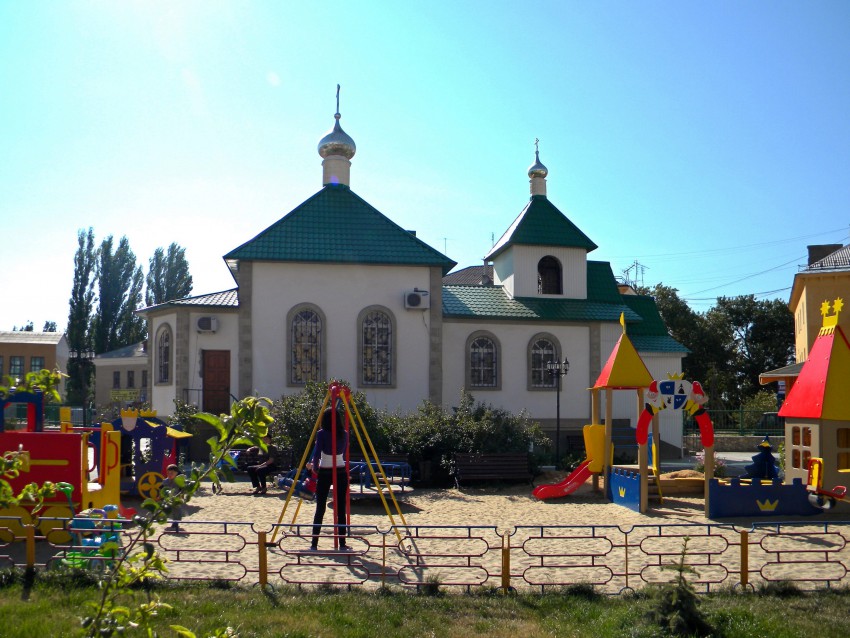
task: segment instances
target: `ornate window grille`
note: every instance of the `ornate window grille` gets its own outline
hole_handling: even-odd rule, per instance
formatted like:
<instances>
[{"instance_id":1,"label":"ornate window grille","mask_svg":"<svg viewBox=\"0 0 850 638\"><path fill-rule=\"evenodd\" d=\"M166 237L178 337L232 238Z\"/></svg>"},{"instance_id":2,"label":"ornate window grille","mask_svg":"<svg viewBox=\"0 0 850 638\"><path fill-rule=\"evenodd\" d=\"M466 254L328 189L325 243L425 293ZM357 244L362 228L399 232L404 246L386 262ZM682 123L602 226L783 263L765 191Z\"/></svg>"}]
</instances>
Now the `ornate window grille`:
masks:
<instances>
[{"instance_id":1,"label":"ornate window grille","mask_svg":"<svg viewBox=\"0 0 850 638\"><path fill-rule=\"evenodd\" d=\"M534 341L531 348L531 386L535 388L554 388L556 384L556 377L548 372L546 364L550 361L557 360L557 352L554 344L550 340L541 338Z\"/></svg>"},{"instance_id":2,"label":"ornate window grille","mask_svg":"<svg viewBox=\"0 0 850 638\"><path fill-rule=\"evenodd\" d=\"M494 341L488 337L478 337L471 342L470 349L470 387L496 387L498 379L496 348Z\"/></svg>"},{"instance_id":3,"label":"ornate window grille","mask_svg":"<svg viewBox=\"0 0 850 638\"><path fill-rule=\"evenodd\" d=\"M296 313L291 323L291 343L290 384L305 384L310 381L318 382L321 378L321 340L322 322L318 314L314 310L305 309Z\"/></svg>"},{"instance_id":4,"label":"ornate window grille","mask_svg":"<svg viewBox=\"0 0 850 638\"><path fill-rule=\"evenodd\" d=\"M392 385L392 323L390 317L385 313L377 310L369 312L363 320L361 328L362 365L362 383L370 385Z\"/></svg>"}]
</instances>

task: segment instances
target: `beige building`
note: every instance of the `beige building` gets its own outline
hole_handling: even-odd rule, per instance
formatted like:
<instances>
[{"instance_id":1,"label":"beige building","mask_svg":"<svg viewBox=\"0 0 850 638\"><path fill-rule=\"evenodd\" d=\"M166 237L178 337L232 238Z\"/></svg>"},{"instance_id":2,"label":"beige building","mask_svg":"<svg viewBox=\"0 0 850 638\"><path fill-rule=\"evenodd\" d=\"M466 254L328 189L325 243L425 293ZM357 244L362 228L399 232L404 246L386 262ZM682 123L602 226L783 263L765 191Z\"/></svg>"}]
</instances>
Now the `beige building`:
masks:
<instances>
[{"instance_id":1,"label":"beige building","mask_svg":"<svg viewBox=\"0 0 850 638\"><path fill-rule=\"evenodd\" d=\"M0 377L8 375L22 379L27 373L46 369L66 371L69 354L68 342L64 334L55 332L9 331L0 331ZM65 378L63 378L58 391L64 396L65 390Z\"/></svg>"},{"instance_id":2,"label":"beige building","mask_svg":"<svg viewBox=\"0 0 850 638\"><path fill-rule=\"evenodd\" d=\"M96 368L95 395L95 403L99 408L112 407L117 408L148 403L149 399L148 355L145 341L135 344L97 355L93 360Z\"/></svg>"}]
</instances>

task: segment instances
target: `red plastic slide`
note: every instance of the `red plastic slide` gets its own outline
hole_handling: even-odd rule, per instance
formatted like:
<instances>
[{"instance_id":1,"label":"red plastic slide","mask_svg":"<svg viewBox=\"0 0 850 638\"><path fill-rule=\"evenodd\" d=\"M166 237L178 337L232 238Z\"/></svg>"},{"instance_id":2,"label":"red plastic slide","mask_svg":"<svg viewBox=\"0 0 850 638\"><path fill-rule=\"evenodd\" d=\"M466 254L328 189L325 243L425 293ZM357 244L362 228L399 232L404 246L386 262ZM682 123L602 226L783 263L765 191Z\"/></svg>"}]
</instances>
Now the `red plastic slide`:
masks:
<instances>
[{"instance_id":1,"label":"red plastic slide","mask_svg":"<svg viewBox=\"0 0 850 638\"><path fill-rule=\"evenodd\" d=\"M592 459L587 459L581 464L561 482L554 484L541 485L534 488L533 494L536 498L541 500L561 497L573 493L579 486L583 485L592 473L588 467Z\"/></svg>"}]
</instances>

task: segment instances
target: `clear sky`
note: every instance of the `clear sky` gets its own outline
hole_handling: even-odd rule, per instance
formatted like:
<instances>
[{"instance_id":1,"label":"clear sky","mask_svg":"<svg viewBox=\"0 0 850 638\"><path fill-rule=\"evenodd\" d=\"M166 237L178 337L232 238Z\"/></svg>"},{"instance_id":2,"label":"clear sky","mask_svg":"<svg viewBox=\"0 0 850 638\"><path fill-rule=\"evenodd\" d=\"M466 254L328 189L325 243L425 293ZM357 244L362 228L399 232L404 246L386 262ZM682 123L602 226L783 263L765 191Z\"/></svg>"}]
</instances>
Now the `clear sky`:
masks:
<instances>
[{"instance_id":1,"label":"clear sky","mask_svg":"<svg viewBox=\"0 0 850 638\"><path fill-rule=\"evenodd\" d=\"M221 257L280 218L321 188L321 163L315 145L333 124L336 83L341 84L341 124L358 145L351 171L352 189L384 214L463 266L477 265L529 199L527 168L533 162L534 140L540 138L540 160L549 168L548 197L599 246L589 258L610 262L617 276L629 267L639 283L673 285L696 311L710 308L717 296L748 294L786 300L808 244L847 243L850 232L850 2L836 1L593 2L551 1L188 2L114 1L22 2L0 0L0 255L3 289L0 299L0 330L51 320L66 327L78 230L93 227L97 239L126 237L144 271L155 249L177 242L185 248L197 295L235 286Z\"/></svg>"}]
</instances>

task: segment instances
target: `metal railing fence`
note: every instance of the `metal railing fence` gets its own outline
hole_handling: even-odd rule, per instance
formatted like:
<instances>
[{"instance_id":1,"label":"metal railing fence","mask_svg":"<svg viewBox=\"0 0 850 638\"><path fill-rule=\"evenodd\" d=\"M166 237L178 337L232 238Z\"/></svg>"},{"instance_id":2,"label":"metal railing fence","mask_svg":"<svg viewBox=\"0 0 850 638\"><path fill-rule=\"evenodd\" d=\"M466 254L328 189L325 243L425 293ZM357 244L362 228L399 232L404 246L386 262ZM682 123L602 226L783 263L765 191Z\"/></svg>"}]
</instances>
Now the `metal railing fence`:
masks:
<instances>
[{"instance_id":1,"label":"metal railing fence","mask_svg":"<svg viewBox=\"0 0 850 638\"><path fill-rule=\"evenodd\" d=\"M248 522L181 521L185 533L159 535L152 539L168 562L168 580L219 580L261 585L309 587L332 585L353 589L391 585L411 589L436 586L470 591L476 588L541 591L573 585L593 585L598 592L613 596L677 578L677 571L669 569L683 556L693 571L687 575L699 593L707 593L723 588L752 588L761 584L789 582L804 590L850 586L850 522L794 522L760 523L750 527L716 524L552 526L534 525L501 528L497 526L393 526L387 529L369 525L352 525L348 542L351 551L334 550L332 536L321 536L320 552L310 551L311 525L280 525L270 530L258 530ZM0 518L0 568L13 566L49 569L68 563L84 568L107 569L113 557L85 557L86 545L72 540L64 529L65 520L41 518L38 529L13 517ZM133 532L125 527L119 531L126 541Z\"/></svg>"}]
</instances>

